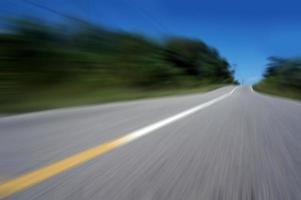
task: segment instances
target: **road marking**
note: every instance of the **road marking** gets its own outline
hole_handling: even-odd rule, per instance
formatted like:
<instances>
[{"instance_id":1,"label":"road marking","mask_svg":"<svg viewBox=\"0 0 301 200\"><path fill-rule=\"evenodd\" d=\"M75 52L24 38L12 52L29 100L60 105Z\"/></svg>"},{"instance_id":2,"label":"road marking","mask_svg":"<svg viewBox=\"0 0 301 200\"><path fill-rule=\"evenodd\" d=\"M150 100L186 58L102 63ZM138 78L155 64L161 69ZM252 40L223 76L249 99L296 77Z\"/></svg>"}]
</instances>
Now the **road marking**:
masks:
<instances>
[{"instance_id":1,"label":"road marking","mask_svg":"<svg viewBox=\"0 0 301 200\"><path fill-rule=\"evenodd\" d=\"M252 85L251 87L250 85L250 88L251 92L255 92Z\"/></svg>"},{"instance_id":2,"label":"road marking","mask_svg":"<svg viewBox=\"0 0 301 200\"><path fill-rule=\"evenodd\" d=\"M183 118L209 106L233 94L237 87L232 90L232 91L205 103L201 104L182 112L175 115L167 118L145 127L137 130L131 133L121 137L99 145L99 146L94 147L54 163L36 170L20 176L16 178L0 184L0 199L6 198L16 193L24 190L28 188L44 181L52 177L77 166L91 160L96 157L106 153L121 146L131 142L156 130Z\"/></svg>"}]
</instances>

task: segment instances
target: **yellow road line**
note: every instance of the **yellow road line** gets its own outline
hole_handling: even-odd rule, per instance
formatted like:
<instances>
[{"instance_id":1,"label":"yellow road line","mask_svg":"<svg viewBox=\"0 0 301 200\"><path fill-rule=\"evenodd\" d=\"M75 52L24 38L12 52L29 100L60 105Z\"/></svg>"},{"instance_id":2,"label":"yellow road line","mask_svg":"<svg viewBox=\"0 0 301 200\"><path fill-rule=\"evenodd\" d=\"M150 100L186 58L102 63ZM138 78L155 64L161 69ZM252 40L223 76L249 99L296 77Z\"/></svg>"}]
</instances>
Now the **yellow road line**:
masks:
<instances>
[{"instance_id":1,"label":"yellow road line","mask_svg":"<svg viewBox=\"0 0 301 200\"><path fill-rule=\"evenodd\" d=\"M100 145L89 149L47 166L28 173L20 176L16 178L0 184L0 199L3 199L32 186L42 182L58 174L75 167L88 161L94 158L110 151L116 148L139 138L156 130L174 122L178 120L188 116L217 102L231 95L237 88L237 87L230 92L225 94L205 103L201 104L177 114L135 131L122 137L116 139Z\"/></svg>"},{"instance_id":2,"label":"yellow road line","mask_svg":"<svg viewBox=\"0 0 301 200\"><path fill-rule=\"evenodd\" d=\"M0 185L0 199L3 199L13 194L21 191L27 188L37 184L41 182L62 172L79 165L107 152L111 151L117 147L129 142L127 136L108 142L87 150L75 155L42 168L32 172L26 174L11 180Z\"/></svg>"}]
</instances>

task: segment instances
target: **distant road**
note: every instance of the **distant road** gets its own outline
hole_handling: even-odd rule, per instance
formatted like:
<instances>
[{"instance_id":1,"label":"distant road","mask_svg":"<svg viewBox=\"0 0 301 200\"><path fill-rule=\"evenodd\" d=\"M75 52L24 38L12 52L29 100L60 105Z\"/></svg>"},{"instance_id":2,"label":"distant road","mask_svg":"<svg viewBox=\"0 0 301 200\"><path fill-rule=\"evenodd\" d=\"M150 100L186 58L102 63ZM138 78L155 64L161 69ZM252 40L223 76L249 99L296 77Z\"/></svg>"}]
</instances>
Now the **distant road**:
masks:
<instances>
[{"instance_id":1,"label":"distant road","mask_svg":"<svg viewBox=\"0 0 301 200\"><path fill-rule=\"evenodd\" d=\"M301 103L294 101L263 95L255 92L249 87L239 87L229 86L203 94L161 98L78 108L62 109L0 118L0 199L37 200L187 200L301 200Z\"/></svg>"}]
</instances>

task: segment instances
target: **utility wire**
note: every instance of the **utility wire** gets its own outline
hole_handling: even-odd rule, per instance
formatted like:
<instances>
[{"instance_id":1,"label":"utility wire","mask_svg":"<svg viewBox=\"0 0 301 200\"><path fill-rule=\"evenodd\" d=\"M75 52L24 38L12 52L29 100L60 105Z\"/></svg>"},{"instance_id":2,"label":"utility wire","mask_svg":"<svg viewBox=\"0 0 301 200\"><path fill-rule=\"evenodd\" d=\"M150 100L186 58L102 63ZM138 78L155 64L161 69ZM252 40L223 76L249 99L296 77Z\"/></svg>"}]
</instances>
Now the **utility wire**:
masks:
<instances>
[{"instance_id":1,"label":"utility wire","mask_svg":"<svg viewBox=\"0 0 301 200\"><path fill-rule=\"evenodd\" d=\"M169 32L167 27L162 24L158 18L156 18L149 12L144 8L140 6L132 1L128 0L123 0L125 3L134 8L137 12L138 13L153 24L154 27L157 31L166 35Z\"/></svg>"},{"instance_id":2,"label":"utility wire","mask_svg":"<svg viewBox=\"0 0 301 200\"><path fill-rule=\"evenodd\" d=\"M123 0L123 2L124 2L136 10L137 12L138 13L153 24L153 26L157 31L158 32L165 35L169 32L167 27L162 24L159 20L151 15L148 11L137 4L134 5L133 1L127 0ZM44 5L39 3L35 1L29 0L22 0L23 2L31 5L40 9L42 9L57 15L70 20L74 21L78 21L83 22L83 20L79 19L79 18L68 15L65 14L59 11ZM89 0L88 11L88 13L91 8L91 4L90 6L91 0Z\"/></svg>"},{"instance_id":3,"label":"utility wire","mask_svg":"<svg viewBox=\"0 0 301 200\"><path fill-rule=\"evenodd\" d=\"M46 6L42 4L40 4L34 1L28 0L21 0L25 3L29 4L33 6L47 11L57 15L68 19L74 21L78 21L82 22L82 20L78 18L71 16L67 15L52 8Z\"/></svg>"}]
</instances>

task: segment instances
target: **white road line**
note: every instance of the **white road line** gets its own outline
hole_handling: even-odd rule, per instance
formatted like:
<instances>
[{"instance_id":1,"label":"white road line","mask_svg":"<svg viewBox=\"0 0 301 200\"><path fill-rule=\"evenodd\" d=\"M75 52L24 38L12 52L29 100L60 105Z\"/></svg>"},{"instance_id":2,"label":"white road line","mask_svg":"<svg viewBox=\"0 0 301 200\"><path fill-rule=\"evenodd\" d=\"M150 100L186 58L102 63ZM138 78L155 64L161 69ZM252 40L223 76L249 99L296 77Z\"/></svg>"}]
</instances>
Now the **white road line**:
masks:
<instances>
[{"instance_id":1,"label":"white road line","mask_svg":"<svg viewBox=\"0 0 301 200\"><path fill-rule=\"evenodd\" d=\"M108 142L99 145L91 148L84 151L71 156L59 161L53 163L49 165L36 170L25 174L8 181L0 184L0 199L5 198L13 194L24 190L30 187L40 183L46 180L63 172L71 169L97 157L110 151L133 141L154 131L174 122L190 115L213 104L218 102L233 94L237 87L230 92L223 95L212 100L194 107L170 117L145 127L137 130L126 135Z\"/></svg>"},{"instance_id":2,"label":"white road line","mask_svg":"<svg viewBox=\"0 0 301 200\"><path fill-rule=\"evenodd\" d=\"M205 103L203 103L187 110L170 117L145 127L141 129L135 131L125 136L125 138L127 141L131 141L138 138L150 133L156 130L174 122L181 119L186 117L196 112L214 104L220 101L233 94L237 87L236 87L228 93L218 97Z\"/></svg>"},{"instance_id":3,"label":"white road line","mask_svg":"<svg viewBox=\"0 0 301 200\"><path fill-rule=\"evenodd\" d=\"M252 92L256 93L255 92L253 88L253 86L250 86L251 93Z\"/></svg>"}]
</instances>

